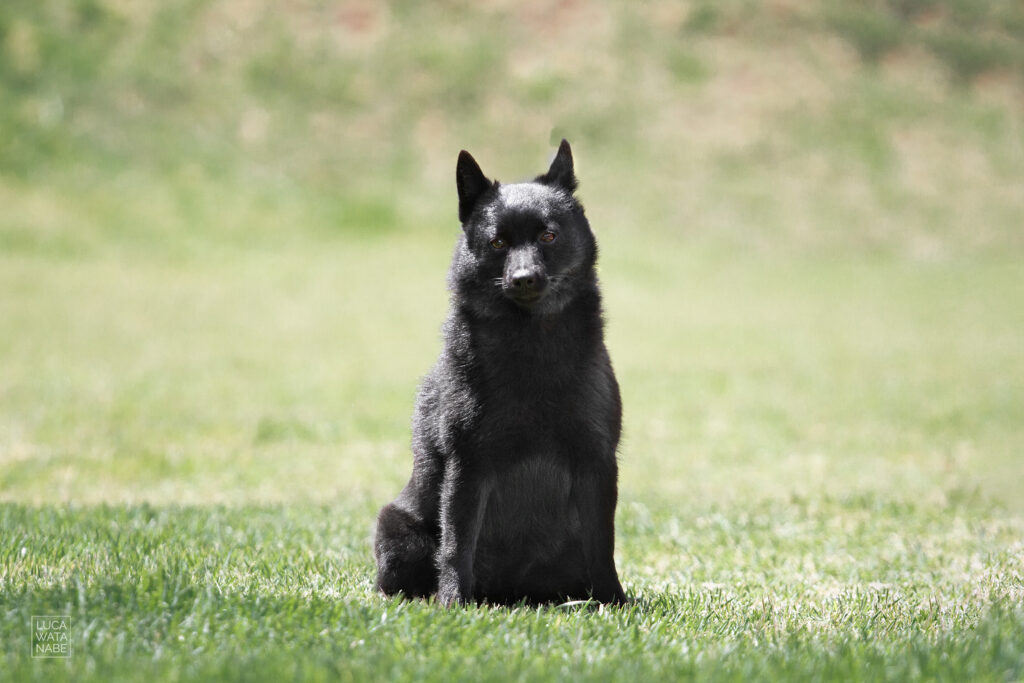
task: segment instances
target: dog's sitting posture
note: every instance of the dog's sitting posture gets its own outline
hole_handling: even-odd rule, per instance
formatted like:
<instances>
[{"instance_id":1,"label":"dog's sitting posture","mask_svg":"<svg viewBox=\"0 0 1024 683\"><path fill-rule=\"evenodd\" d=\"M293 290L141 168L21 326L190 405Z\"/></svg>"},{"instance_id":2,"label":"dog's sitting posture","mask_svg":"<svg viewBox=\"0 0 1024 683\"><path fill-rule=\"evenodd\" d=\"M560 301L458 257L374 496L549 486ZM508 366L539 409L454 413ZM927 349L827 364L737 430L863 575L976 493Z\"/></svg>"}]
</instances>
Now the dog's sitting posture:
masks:
<instances>
[{"instance_id":1,"label":"dog's sitting posture","mask_svg":"<svg viewBox=\"0 0 1024 683\"><path fill-rule=\"evenodd\" d=\"M625 602L613 559L617 477L616 450L620 435L621 409L619 390L604 342L600 293L595 273L596 243L575 191L577 185L569 143L563 140L548 171L531 182L504 185L487 179L472 156L463 150L458 157L456 173L461 230L449 274L451 301L440 358L421 384L413 418L413 472L404 490L379 513L375 544L378 588L385 593L436 597L444 606L478 600L492 603L543 602L591 598L601 602Z\"/></svg>"}]
</instances>

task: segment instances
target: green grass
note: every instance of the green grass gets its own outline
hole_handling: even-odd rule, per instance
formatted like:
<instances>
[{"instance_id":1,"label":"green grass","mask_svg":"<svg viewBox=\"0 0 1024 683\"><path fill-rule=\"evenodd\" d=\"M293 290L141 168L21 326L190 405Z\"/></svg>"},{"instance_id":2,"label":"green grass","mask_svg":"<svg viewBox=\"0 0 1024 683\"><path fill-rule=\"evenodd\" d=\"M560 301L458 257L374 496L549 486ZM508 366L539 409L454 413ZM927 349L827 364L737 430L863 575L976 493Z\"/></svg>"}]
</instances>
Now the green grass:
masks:
<instances>
[{"instance_id":1,"label":"green grass","mask_svg":"<svg viewBox=\"0 0 1024 683\"><path fill-rule=\"evenodd\" d=\"M444 310L445 246L400 234L352 249L349 241L179 261L72 260L6 257L1 276L4 321L21 333L4 338L2 373L3 498L13 501L1 507L4 672L9 680L266 679L651 677L1012 680L1024 674L1024 521L1020 506L1021 342L1024 271L1015 263L918 264L885 260L758 259L636 245L612 228L603 241L610 342L626 401L617 562L634 604L622 610L469 608L446 612L431 604L387 601L373 593L370 540L375 509L398 491L409 469L408 422L415 383L437 352L436 330ZM30 615L71 614L76 652L68 663L27 659Z\"/></svg>"},{"instance_id":2,"label":"green grass","mask_svg":"<svg viewBox=\"0 0 1024 683\"><path fill-rule=\"evenodd\" d=\"M7 652L6 673L12 680L265 679L359 680L378 679L641 678L875 679L1012 680L1021 675L1024 659L1020 539L1022 523L989 521L968 506L888 503L869 497L733 506L726 511L628 502L618 516L626 586L636 599L623 609L589 609L585 606L534 608L460 608L447 612L429 603L386 600L372 593L366 522L372 509L366 502L313 506L29 508L11 505L3 509L1 557L11 600L0 629ZM70 661L27 661L29 615L42 612L71 615L76 650Z\"/></svg>"},{"instance_id":3,"label":"green grass","mask_svg":"<svg viewBox=\"0 0 1024 683\"><path fill-rule=\"evenodd\" d=\"M1021 13L1011 2L888 0L847 7L832 3L515 3L436 10L422 3L344 4L183 0L161 3L14 1L0 7L0 681L673 679L1015 681L1024 678L1024 307L1024 128L1020 119ZM616 562L632 602L628 607L458 608L386 600L373 592L370 541L375 514L409 475L409 421L417 381L436 357L446 304L444 277L455 236L454 158L469 147L488 173L509 181L540 171L562 135L573 140L584 203L600 241L609 344L625 400ZM29 659L31 615L71 615L74 656L67 661Z\"/></svg>"}]
</instances>

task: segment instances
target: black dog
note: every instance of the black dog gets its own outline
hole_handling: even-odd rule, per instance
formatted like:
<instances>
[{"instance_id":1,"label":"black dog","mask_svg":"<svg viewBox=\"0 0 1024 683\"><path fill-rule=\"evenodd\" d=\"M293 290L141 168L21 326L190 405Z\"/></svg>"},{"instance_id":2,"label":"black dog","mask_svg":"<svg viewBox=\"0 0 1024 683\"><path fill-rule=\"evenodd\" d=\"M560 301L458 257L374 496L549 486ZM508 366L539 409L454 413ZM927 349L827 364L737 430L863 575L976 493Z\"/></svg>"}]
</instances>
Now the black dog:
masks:
<instances>
[{"instance_id":1,"label":"black dog","mask_svg":"<svg viewBox=\"0 0 1024 683\"><path fill-rule=\"evenodd\" d=\"M621 398L603 338L601 303L595 272L596 242L574 191L577 186L569 144L563 140L547 173L530 182L505 185L489 181L469 152L459 153L456 175L462 229L449 274L452 307L444 329L444 347L437 363L420 388L413 420L413 473L399 497L380 511L375 542L378 588L385 593L436 597L443 606L475 600L494 603L537 602L592 598L601 602L625 602L613 560L617 475L616 451L621 427Z\"/></svg>"}]
</instances>

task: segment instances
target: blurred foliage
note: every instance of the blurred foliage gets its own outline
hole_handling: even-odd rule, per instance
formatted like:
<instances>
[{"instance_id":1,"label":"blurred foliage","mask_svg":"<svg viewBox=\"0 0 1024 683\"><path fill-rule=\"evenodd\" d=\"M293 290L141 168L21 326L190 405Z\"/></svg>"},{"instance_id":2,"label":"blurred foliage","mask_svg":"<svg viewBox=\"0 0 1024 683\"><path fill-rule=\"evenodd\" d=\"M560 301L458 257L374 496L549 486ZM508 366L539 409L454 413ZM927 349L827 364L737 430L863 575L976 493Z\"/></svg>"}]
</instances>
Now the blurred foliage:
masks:
<instances>
[{"instance_id":1,"label":"blurred foliage","mask_svg":"<svg viewBox=\"0 0 1024 683\"><path fill-rule=\"evenodd\" d=\"M0 191L12 204L0 224L0 244L69 253L101 244L151 243L179 250L192 232L197 240L273 233L284 222L300 233L374 234L450 220L451 162L458 148L472 148L498 176L536 168L548 133L573 139L595 198L619 196L610 217L645 229L767 249L777 245L933 252L1020 245L1021 239L1005 219L1023 207L1007 188L1024 179L1020 107L1024 94L1024 5L1014 0L885 0L760 3L752 0L638 4L617 0L594 3L546 0L470 4L271 2L267 0L171 0L158 4L113 0L8 0L0 6ZM878 229L872 214L896 206L900 230ZM59 228L63 212L86 224L71 232ZM873 189L852 209L848 198L866 184ZM965 223L987 226L968 235Z\"/></svg>"},{"instance_id":2,"label":"blurred foliage","mask_svg":"<svg viewBox=\"0 0 1024 683\"><path fill-rule=\"evenodd\" d=\"M890 13L854 3L842 3L831 9L829 13L829 25L834 31L852 44L865 62L874 64L904 44L906 24Z\"/></svg>"},{"instance_id":3,"label":"blurred foliage","mask_svg":"<svg viewBox=\"0 0 1024 683\"><path fill-rule=\"evenodd\" d=\"M920 46L929 50L960 83L968 84L980 75L995 71L1015 72L1019 77L1024 74L1024 4L1016 0L988 0L981 2L966 0L863 0L856 2L837 2L828 10L829 24L836 33L854 45L865 62L875 63L903 47Z\"/></svg>"}]
</instances>

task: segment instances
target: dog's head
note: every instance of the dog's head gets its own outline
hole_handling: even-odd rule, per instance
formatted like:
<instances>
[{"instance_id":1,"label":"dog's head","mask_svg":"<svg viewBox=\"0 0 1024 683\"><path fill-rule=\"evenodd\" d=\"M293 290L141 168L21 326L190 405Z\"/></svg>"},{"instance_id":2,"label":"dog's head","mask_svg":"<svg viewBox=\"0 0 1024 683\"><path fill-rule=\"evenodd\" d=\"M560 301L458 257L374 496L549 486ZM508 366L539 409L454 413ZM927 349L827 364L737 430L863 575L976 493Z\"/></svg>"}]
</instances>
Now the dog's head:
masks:
<instances>
[{"instance_id":1,"label":"dog's head","mask_svg":"<svg viewBox=\"0 0 1024 683\"><path fill-rule=\"evenodd\" d=\"M471 155L464 150L459 154L456 172L460 219L464 233L457 248L451 274L453 289L480 313L493 314L511 310L548 314L558 312L584 288L593 282L593 269L596 258L596 244L582 207L574 195L577 186L571 149L567 141L563 140L547 172L530 182L503 185L487 178Z\"/></svg>"}]
</instances>

